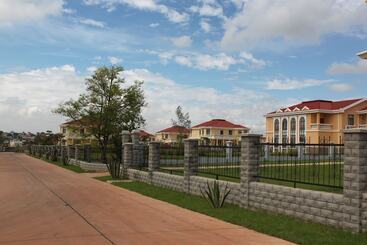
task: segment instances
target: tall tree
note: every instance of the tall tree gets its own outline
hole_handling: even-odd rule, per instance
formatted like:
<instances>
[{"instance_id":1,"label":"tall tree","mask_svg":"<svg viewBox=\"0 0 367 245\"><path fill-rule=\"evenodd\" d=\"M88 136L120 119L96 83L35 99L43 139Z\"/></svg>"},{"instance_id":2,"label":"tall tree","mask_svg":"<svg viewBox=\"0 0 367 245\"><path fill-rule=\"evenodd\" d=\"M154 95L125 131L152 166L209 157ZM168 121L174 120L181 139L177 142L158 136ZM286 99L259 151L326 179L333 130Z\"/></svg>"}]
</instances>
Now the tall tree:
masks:
<instances>
[{"instance_id":1,"label":"tall tree","mask_svg":"<svg viewBox=\"0 0 367 245\"><path fill-rule=\"evenodd\" d=\"M176 119L171 119L172 123L173 126L177 126L181 127L179 130L178 140L181 144L185 136L184 131L187 129L191 128L191 122L190 117L188 112L184 113L182 107L180 106L179 105L176 109L175 113L176 115Z\"/></svg>"},{"instance_id":2,"label":"tall tree","mask_svg":"<svg viewBox=\"0 0 367 245\"><path fill-rule=\"evenodd\" d=\"M186 113L184 113L182 108L183 107L179 106L176 109L175 113L176 115L176 119L171 119L173 126L179 126L187 128L190 128L191 126L191 122L190 117L188 112Z\"/></svg>"},{"instance_id":3,"label":"tall tree","mask_svg":"<svg viewBox=\"0 0 367 245\"><path fill-rule=\"evenodd\" d=\"M80 95L76 101L72 99L60 105L54 112L62 115L74 120L81 120L89 130L91 134L97 139L102 153L102 159L103 163L107 164L107 148L109 144L114 144L116 149L120 149L120 143L121 133L124 129L130 131L144 125L145 121L142 115L142 109L146 104L142 86L143 82L139 81L135 81L132 85L127 85L124 79L120 77L120 73L124 70L121 66L104 67L104 66L97 69L91 77L86 79L86 92ZM116 157L120 159L120 152L116 152Z\"/></svg>"}]
</instances>

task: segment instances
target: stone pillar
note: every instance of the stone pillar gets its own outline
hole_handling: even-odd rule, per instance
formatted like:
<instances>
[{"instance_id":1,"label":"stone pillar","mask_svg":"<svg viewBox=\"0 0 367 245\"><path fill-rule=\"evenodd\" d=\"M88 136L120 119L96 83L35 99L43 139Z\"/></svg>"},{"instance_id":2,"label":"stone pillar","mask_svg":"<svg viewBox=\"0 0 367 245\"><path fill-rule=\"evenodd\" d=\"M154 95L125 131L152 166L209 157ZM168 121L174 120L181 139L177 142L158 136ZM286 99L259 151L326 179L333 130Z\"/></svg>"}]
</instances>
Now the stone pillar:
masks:
<instances>
[{"instance_id":1,"label":"stone pillar","mask_svg":"<svg viewBox=\"0 0 367 245\"><path fill-rule=\"evenodd\" d=\"M159 171L160 167L160 143L158 142L150 142L149 145L149 153L148 164L149 178L152 184L153 184L153 172L158 171Z\"/></svg>"},{"instance_id":2,"label":"stone pillar","mask_svg":"<svg viewBox=\"0 0 367 245\"><path fill-rule=\"evenodd\" d=\"M132 164L133 160L133 144L131 143L125 143L123 149L124 153L123 154L123 178L127 178L128 176L128 175L127 171L130 165Z\"/></svg>"},{"instance_id":3,"label":"stone pillar","mask_svg":"<svg viewBox=\"0 0 367 245\"><path fill-rule=\"evenodd\" d=\"M259 173L260 157L260 153L261 147L260 143L261 135L255 134L247 134L241 137L241 149L240 172L240 183L242 196L241 197L241 205L244 207L249 207L249 203L250 183L258 180L256 177Z\"/></svg>"},{"instance_id":4,"label":"stone pillar","mask_svg":"<svg viewBox=\"0 0 367 245\"><path fill-rule=\"evenodd\" d=\"M192 175L196 175L198 168L198 140L191 139L187 139L185 140L184 141L184 187L186 192L190 193L190 178Z\"/></svg>"},{"instance_id":5,"label":"stone pillar","mask_svg":"<svg viewBox=\"0 0 367 245\"><path fill-rule=\"evenodd\" d=\"M69 145L67 147L67 153L66 151L67 157L70 161L71 152L71 149Z\"/></svg>"},{"instance_id":6,"label":"stone pillar","mask_svg":"<svg viewBox=\"0 0 367 245\"><path fill-rule=\"evenodd\" d=\"M79 150L79 146L77 145L76 144L74 149L75 151L75 162L78 162L80 151Z\"/></svg>"},{"instance_id":7,"label":"stone pillar","mask_svg":"<svg viewBox=\"0 0 367 245\"><path fill-rule=\"evenodd\" d=\"M367 193L367 129L349 129L344 132L345 147L344 148L344 201L344 219L343 226L348 229L354 232L360 232L363 230L367 230L367 203L364 203L363 195Z\"/></svg>"}]
</instances>

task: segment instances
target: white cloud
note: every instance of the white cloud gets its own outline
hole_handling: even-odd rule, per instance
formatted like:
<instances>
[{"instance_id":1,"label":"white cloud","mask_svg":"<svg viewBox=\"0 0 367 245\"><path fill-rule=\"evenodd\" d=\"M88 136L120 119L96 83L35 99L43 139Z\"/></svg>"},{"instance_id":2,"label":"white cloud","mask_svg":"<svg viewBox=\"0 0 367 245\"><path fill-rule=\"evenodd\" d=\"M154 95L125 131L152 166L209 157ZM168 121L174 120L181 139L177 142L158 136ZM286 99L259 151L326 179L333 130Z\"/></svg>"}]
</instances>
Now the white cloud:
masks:
<instances>
[{"instance_id":1,"label":"white cloud","mask_svg":"<svg viewBox=\"0 0 367 245\"><path fill-rule=\"evenodd\" d=\"M90 73L92 73L98 69L96 66L91 66L87 68L87 72Z\"/></svg>"},{"instance_id":2,"label":"white cloud","mask_svg":"<svg viewBox=\"0 0 367 245\"><path fill-rule=\"evenodd\" d=\"M190 36L185 35L183 36L172 38L171 39L171 40L174 46L181 48L186 48L191 46L192 42L192 40Z\"/></svg>"},{"instance_id":3,"label":"white cloud","mask_svg":"<svg viewBox=\"0 0 367 245\"><path fill-rule=\"evenodd\" d=\"M116 6L122 4L134 8L147 11L158 12L166 16L171 22L178 23L187 22L189 19L189 15L186 13L181 13L165 5L157 3L157 1L153 0L98 0L84 0L85 5L100 5L105 8L109 11L115 10Z\"/></svg>"},{"instance_id":4,"label":"white cloud","mask_svg":"<svg viewBox=\"0 0 367 245\"><path fill-rule=\"evenodd\" d=\"M157 23L151 23L149 26L153 28L155 28L159 26L161 24Z\"/></svg>"},{"instance_id":5,"label":"white cloud","mask_svg":"<svg viewBox=\"0 0 367 245\"><path fill-rule=\"evenodd\" d=\"M251 68L260 68L264 67L267 63L263 60L255 58L252 54L245 52L240 53L238 56L234 56L228 55L224 53L212 54L207 54L195 52L184 52L186 51L177 52L173 51L169 52L160 52L148 50L143 50L141 51L151 55L157 55L160 59L163 64L167 64L171 60L175 61L178 64L189 67L201 70L227 70L233 65L245 65Z\"/></svg>"},{"instance_id":6,"label":"white cloud","mask_svg":"<svg viewBox=\"0 0 367 245\"><path fill-rule=\"evenodd\" d=\"M147 120L147 129L153 133L170 125L171 120L174 116L175 109L178 105L182 105L185 110L189 112L194 125L213 118L225 118L236 123L240 123L252 128L253 132L263 132L265 123L263 115L277 108L289 103L290 102L279 101L266 94L239 88L235 88L229 92L225 92L209 87L200 87L182 85L157 73L144 69L124 70L123 75L127 81L144 80L144 89L148 105L144 112L144 116Z\"/></svg>"},{"instance_id":7,"label":"white cloud","mask_svg":"<svg viewBox=\"0 0 367 245\"><path fill-rule=\"evenodd\" d=\"M318 43L323 37L329 34L339 34L361 36L366 36L367 30L365 23L367 22L367 13L364 1L358 0L296 0L248 0L240 12L226 22L224 26L225 32L221 42L222 48L230 50L241 50L245 48L263 46L271 46L280 42L292 45L301 45Z\"/></svg>"},{"instance_id":8,"label":"white cloud","mask_svg":"<svg viewBox=\"0 0 367 245\"><path fill-rule=\"evenodd\" d=\"M331 74L352 74L367 73L367 60L359 60L358 62L354 64L344 63L333 63L328 69L328 73Z\"/></svg>"},{"instance_id":9,"label":"white cloud","mask_svg":"<svg viewBox=\"0 0 367 245\"><path fill-rule=\"evenodd\" d=\"M250 63L253 67L260 68L265 66L266 64L267 63L263 60L255 58L251 53L245 52L241 52L240 55L240 57L244 59L245 61Z\"/></svg>"},{"instance_id":10,"label":"white cloud","mask_svg":"<svg viewBox=\"0 0 367 245\"><path fill-rule=\"evenodd\" d=\"M275 99L264 93L234 87L231 91L225 92L210 87L192 86L183 85L161 75L145 69L134 69L125 71L120 75L130 82L140 79L144 81L144 91L149 106L144 109L144 116L147 120L147 130L155 132L169 125L177 105L181 105L189 112L194 124L213 118L225 118L234 122L244 124L256 131L264 131L264 114L287 103ZM6 73L0 74L0 129L7 131L13 130L20 131L31 131L58 130L58 125L64 120L59 116L52 115L51 111L61 102L71 98L75 98L85 90L84 79L72 64L58 67L52 67L21 72ZM89 71L95 70L92 66Z\"/></svg>"},{"instance_id":11,"label":"white cloud","mask_svg":"<svg viewBox=\"0 0 367 245\"><path fill-rule=\"evenodd\" d=\"M207 21L203 20L200 21L200 26L202 29L203 30L207 33L211 31L211 26Z\"/></svg>"},{"instance_id":12,"label":"white cloud","mask_svg":"<svg viewBox=\"0 0 367 245\"><path fill-rule=\"evenodd\" d=\"M335 92L348 92L352 90L354 88L351 85L342 83L336 83L338 84L333 84L329 86L330 89Z\"/></svg>"},{"instance_id":13,"label":"white cloud","mask_svg":"<svg viewBox=\"0 0 367 245\"><path fill-rule=\"evenodd\" d=\"M64 0L31 0L33 1L25 0L1 0L0 5L0 24L11 24L17 22L25 21L25 22L42 20L44 18L48 16L55 16L63 14L63 8Z\"/></svg>"},{"instance_id":14,"label":"white cloud","mask_svg":"<svg viewBox=\"0 0 367 245\"><path fill-rule=\"evenodd\" d=\"M104 28L105 27L105 23L91 19L86 18L82 18L78 21L83 24L92 26L100 28Z\"/></svg>"},{"instance_id":15,"label":"white cloud","mask_svg":"<svg viewBox=\"0 0 367 245\"><path fill-rule=\"evenodd\" d=\"M216 16L221 18L225 18L223 14L223 9L221 5L216 2L216 0L200 0L201 4L200 6L194 5L190 7L190 11L194 13L197 13L202 16L207 16L211 17L212 16Z\"/></svg>"},{"instance_id":16,"label":"white cloud","mask_svg":"<svg viewBox=\"0 0 367 245\"><path fill-rule=\"evenodd\" d=\"M55 130L61 121L60 117L51 116L51 110L61 102L71 97L75 98L84 88L84 78L78 75L74 66L70 65L65 65L58 67L53 67L31 70L23 72L16 72L0 74L0 119L1 117L0 126L3 130L20 130L18 131L28 130L37 131L51 129Z\"/></svg>"},{"instance_id":17,"label":"white cloud","mask_svg":"<svg viewBox=\"0 0 367 245\"><path fill-rule=\"evenodd\" d=\"M290 90L301 89L311 87L315 87L323 85L332 82L329 80L319 80L315 79L297 80L289 80L291 79L281 80L276 79L271 81L267 82L266 87L266 89L271 90Z\"/></svg>"},{"instance_id":18,"label":"white cloud","mask_svg":"<svg viewBox=\"0 0 367 245\"><path fill-rule=\"evenodd\" d=\"M109 55L108 59L111 64L114 65L115 65L120 63L124 60L118 57L110 56Z\"/></svg>"}]
</instances>

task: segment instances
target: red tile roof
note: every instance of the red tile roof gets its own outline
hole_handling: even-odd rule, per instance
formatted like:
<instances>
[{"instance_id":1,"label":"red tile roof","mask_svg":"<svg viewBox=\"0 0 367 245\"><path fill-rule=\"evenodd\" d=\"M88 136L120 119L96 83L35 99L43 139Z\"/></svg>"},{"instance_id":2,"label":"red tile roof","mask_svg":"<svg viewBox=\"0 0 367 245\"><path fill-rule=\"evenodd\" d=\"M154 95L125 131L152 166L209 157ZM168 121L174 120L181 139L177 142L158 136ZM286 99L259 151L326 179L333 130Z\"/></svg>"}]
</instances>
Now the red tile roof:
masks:
<instances>
[{"instance_id":1,"label":"red tile roof","mask_svg":"<svg viewBox=\"0 0 367 245\"><path fill-rule=\"evenodd\" d=\"M156 133L188 133L186 134L190 133L190 129L180 126L173 126L162 130Z\"/></svg>"},{"instance_id":2,"label":"red tile roof","mask_svg":"<svg viewBox=\"0 0 367 245\"><path fill-rule=\"evenodd\" d=\"M153 135L143 130L138 130L134 132L133 133L133 134L138 135L140 137L149 137L153 136Z\"/></svg>"},{"instance_id":3,"label":"red tile roof","mask_svg":"<svg viewBox=\"0 0 367 245\"><path fill-rule=\"evenodd\" d=\"M214 119L209 121L208 121L195 126L192 128L207 127L225 128L245 128L247 127L238 124L234 124L230 122L225 120L226 119Z\"/></svg>"},{"instance_id":4,"label":"red tile roof","mask_svg":"<svg viewBox=\"0 0 367 245\"><path fill-rule=\"evenodd\" d=\"M352 99L350 100L333 101L323 100L319 100L305 101L295 105L290 106L286 108L281 108L282 112L288 108L292 111L296 108L300 109L301 110L305 107L306 107L310 110L337 110L342 109L355 103L363 99ZM272 112L268 114L271 114L276 112Z\"/></svg>"},{"instance_id":5,"label":"red tile roof","mask_svg":"<svg viewBox=\"0 0 367 245\"><path fill-rule=\"evenodd\" d=\"M360 111L364 111L367 110L367 107L365 107L360 110Z\"/></svg>"}]
</instances>

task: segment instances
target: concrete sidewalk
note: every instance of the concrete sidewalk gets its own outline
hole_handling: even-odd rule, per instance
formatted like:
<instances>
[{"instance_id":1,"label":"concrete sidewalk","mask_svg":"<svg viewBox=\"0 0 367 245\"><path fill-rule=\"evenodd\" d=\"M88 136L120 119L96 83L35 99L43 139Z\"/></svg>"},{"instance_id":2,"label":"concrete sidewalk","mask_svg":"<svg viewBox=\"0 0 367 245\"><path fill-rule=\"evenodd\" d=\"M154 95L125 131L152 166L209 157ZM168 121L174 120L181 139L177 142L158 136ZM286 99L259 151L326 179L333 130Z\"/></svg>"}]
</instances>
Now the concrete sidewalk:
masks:
<instances>
[{"instance_id":1,"label":"concrete sidewalk","mask_svg":"<svg viewBox=\"0 0 367 245\"><path fill-rule=\"evenodd\" d=\"M187 210L122 189L58 167L22 154L8 153L0 153L0 244L291 244L286 241L256 232Z\"/></svg>"}]
</instances>

